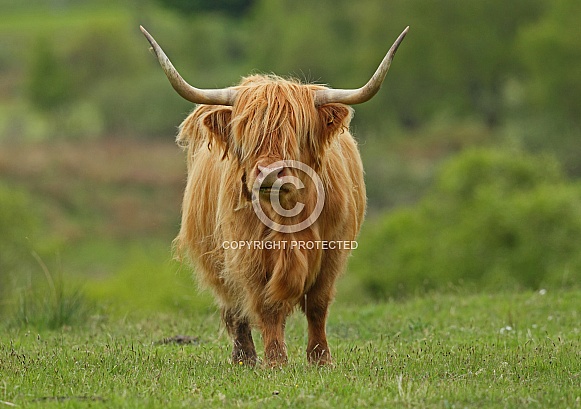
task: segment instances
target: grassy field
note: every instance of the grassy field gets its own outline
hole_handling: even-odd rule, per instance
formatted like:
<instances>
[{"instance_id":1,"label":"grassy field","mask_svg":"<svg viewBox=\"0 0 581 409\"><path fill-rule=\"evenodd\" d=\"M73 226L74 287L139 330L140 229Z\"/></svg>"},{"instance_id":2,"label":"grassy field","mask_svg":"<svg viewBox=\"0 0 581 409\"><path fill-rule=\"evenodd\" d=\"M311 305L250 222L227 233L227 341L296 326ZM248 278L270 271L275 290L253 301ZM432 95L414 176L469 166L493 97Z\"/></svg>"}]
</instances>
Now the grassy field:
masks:
<instances>
[{"instance_id":1,"label":"grassy field","mask_svg":"<svg viewBox=\"0 0 581 409\"><path fill-rule=\"evenodd\" d=\"M102 316L93 317L81 326L66 327L56 331L39 331L34 328L6 327L0 336L0 407L159 407L324 407L519 408L581 408L581 329L579 311L580 291L543 292L496 295L433 295L406 301L356 307L337 305L333 308L328 328L335 361L334 368L307 366L304 356L306 325L303 317L296 312L290 319L286 332L290 364L282 369L251 368L229 364L229 343L224 333L220 334L219 315L211 309L195 316L159 315L142 318L107 319ZM163 343L163 339L186 334L192 342L188 344Z\"/></svg>"}]
</instances>

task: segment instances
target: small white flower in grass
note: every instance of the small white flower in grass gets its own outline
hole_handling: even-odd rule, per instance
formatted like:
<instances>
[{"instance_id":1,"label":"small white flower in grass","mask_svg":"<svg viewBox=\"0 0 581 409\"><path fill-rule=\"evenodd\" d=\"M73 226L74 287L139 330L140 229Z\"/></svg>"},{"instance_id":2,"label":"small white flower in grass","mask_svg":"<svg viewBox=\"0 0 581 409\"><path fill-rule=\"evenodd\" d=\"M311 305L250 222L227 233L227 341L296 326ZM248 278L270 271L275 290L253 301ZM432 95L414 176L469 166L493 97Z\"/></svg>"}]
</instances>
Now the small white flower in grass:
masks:
<instances>
[{"instance_id":1,"label":"small white flower in grass","mask_svg":"<svg viewBox=\"0 0 581 409\"><path fill-rule=\"evenodd\" d=\"M539 291L539 295L546 295L547 291L546 289L540 289Z\"/></svg>"},{"instance_id":2,"label":"small white flower in grass","mask_svg":"<svg viewBox=\"0 0 581 409\"><path fill-rule=\"evenodd\" d=\"M503 334L506 332L509 332L513 330L514 329L510 326L506 326L500 329L500 333Z\"/></svg>"}]
</instances>

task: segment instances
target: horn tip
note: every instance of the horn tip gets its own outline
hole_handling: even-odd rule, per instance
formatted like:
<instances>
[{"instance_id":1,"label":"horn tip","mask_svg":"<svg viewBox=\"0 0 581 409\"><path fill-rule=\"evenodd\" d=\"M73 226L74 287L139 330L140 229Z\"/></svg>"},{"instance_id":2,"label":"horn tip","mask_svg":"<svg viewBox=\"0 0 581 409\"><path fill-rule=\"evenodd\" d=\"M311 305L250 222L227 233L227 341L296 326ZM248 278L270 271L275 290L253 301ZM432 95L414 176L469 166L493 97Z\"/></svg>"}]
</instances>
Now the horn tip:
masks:
<instances>
[{"instance_id":1,"label":"horn tip","mask_svg":"<svg viewBox=\"0 0 581 409\"><path fill-rule=\"evenodd\" d=\"M157 44L155 40L145 28L141 25L140 24L140 29L143 34L151 45L151 49L153 49L156 55L158 55L157 48L158 48Z\"/></svg>"},{"instance_id":2,"label":"horn tip","mask_svg":"<svg viewBox=\"0 0 581 409\"><path fill-rule=\"evenodd\" d=\"M410 28L409 24L402 32L400 35L401 38L405 37L407 34Z\"/></svg>"},{"instance_id":3,"label":"horn tip","mask_svg":"<svg viewBox=\"0 0 581 409\"><path fill-rule=\"evenodd\" d=\"M398 37L392 46L391 50L390 48L390 54L392 51L394 55L395 53L399 47L399 46L403 40L406 36L409 30L409 26L407 26Z\"/></svg>"},{"instance_id":4,"label":"horn tip","mask_svg":"<svg viewBox=\"0 0 581 409\"><path fill-rule=\"evenodd\" d=\"M141 25L139 26L140 30L150 43L153 45L154 41L153 42L153 38L147 30Z\"/></svg>"}]
</instances>

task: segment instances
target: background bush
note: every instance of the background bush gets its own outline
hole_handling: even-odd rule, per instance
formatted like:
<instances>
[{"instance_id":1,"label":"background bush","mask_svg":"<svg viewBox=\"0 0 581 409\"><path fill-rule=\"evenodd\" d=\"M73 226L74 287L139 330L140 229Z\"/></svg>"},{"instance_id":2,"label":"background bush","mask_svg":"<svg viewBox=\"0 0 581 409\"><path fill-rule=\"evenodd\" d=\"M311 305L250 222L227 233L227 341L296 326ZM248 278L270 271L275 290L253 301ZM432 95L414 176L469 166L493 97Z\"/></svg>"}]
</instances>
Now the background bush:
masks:
<instances>
[{"instance_id":1,"label":"background bush","mask_svg":"<svg viewBox=\"0 0 581 409\"><path fill-rule=\"evenodd\" d=\"M24 272L29 266L32 259L31 252L38 228L38 217L35 213L35 207L29 197L23 191L8 187L0 182L0 301L6 289L12 285L10 278ZM0 302L0 310L3 304Z\"/></svg>"},{"instance_id":2,"label":"background bush","mask_svg":"<svg viewBox=\"0 0 581 409\"><path fill-rule=\"evenodd\" d=\"M481 149L467 151L446 163L437 176L437 180L430 193L415 206L390 213L380 218L377 223L368 223L359 241L360 245L351 263L353 273L360 277L365 292L375 298L400 297L418 291L464 284L477 288L505 289L528 288L536 289L542 286L566 286L579 281L581 268L581 185L567 181L554 158L507 151Z\"/></svg>"},{"instance_id":3,"label":"background bush","mask_svg":"<svg viewBox=\"0 0 581 409\"><path fill-rule=\"evenodd\" d=\"M14 266L20 258L22 254L27 252L28 244L31 236L35 233L37 221L32 204L29 197L22 191L0 184L0 228L2 232L0 236L0 265L3 270Z\"/></svg>"}]
</instances>

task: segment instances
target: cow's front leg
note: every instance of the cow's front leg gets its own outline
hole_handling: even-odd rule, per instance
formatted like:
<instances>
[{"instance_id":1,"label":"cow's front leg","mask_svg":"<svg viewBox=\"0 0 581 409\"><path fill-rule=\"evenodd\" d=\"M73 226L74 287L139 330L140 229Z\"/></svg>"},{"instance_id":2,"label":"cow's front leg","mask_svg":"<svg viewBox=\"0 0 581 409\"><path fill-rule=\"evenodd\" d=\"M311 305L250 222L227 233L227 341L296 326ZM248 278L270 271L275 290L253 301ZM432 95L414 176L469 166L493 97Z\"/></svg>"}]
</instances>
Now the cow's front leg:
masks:
<instances>
[{"instance_id":1,"label":"cow's front leg","mask_svg":"<svg viewBox=\"0 0 581 409\"><path fill-rule=\"evenodd\" d=\"M301 301L301 308L305 314L308 322L308 334L307 357L308 362L321 365L332 364L332 359L326 336L326 325L328 310L334 291L332 283L319 281L311 288Z\"/></svg>"},{"instance_id":2,"label":"cow's front leg","mask_svg":"<svg viewBox=\"0 0 581 409\"><path fill-rule=\"evenodd\" d=\"M265 364L271 367L276 367L287 363L287 357L286 346L284 340L284 329L286 317L287 314L282 310L278 309L276 310L271 310L263 311L260 318L261 328L265 351Z\"/></svg>"},{"instance_id":3,"label":"cow's front leg","mask_svg":"<svg viewBox=\"0 0 581 409\"><path fill-rule=\"evenodd\" d=\"M234 310L224 308L222 311L222 317L228 332L233 342L232 361L235 364L244 364L254 366L257 361L257 355L254 344L251 331L251 327L248 319L244 317L240 317Z\"/></svg>"}]
</instances>

